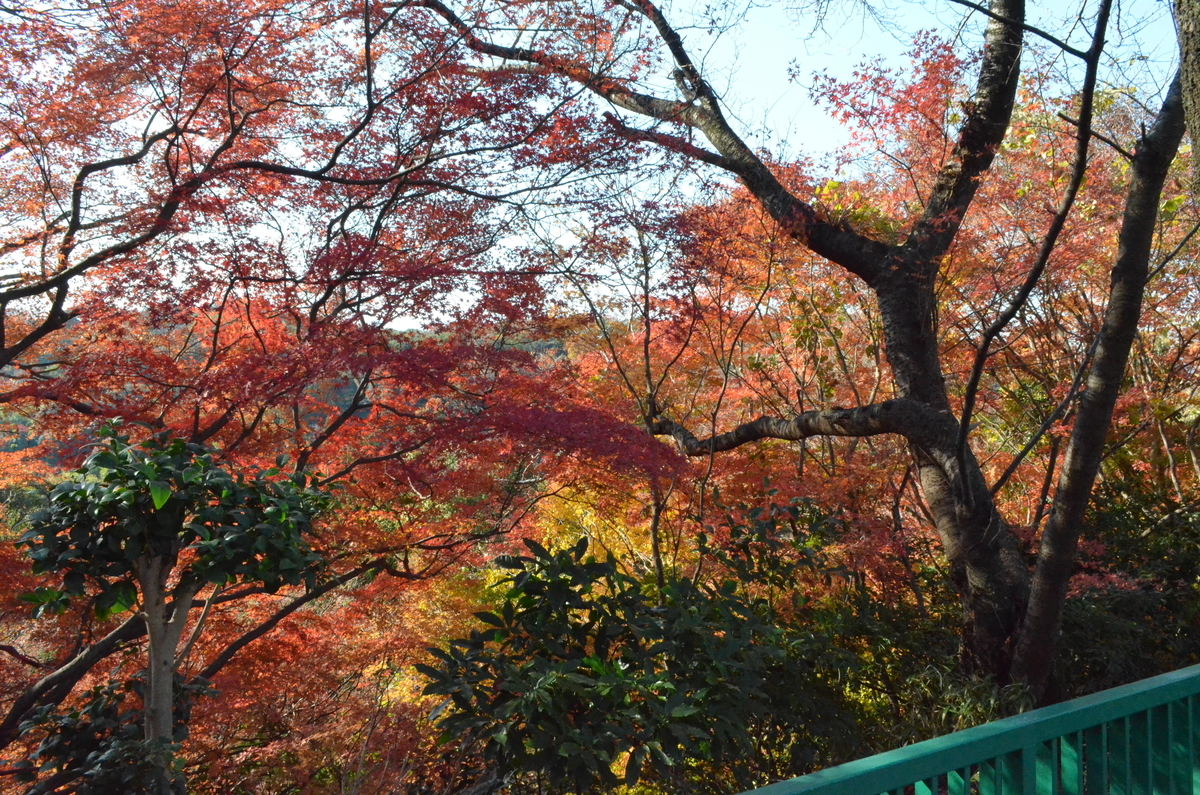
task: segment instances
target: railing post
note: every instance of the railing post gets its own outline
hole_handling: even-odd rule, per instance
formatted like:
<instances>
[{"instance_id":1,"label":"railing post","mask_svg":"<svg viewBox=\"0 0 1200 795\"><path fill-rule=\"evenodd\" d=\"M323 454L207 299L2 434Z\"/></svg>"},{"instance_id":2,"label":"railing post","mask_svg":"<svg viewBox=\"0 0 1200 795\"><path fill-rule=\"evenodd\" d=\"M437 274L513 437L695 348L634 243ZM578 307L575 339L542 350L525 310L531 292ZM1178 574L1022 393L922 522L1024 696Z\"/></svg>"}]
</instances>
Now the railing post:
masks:
<instances>
[{"instance_id":1,"label":"railing post","mask_svg":"<svg viewBox=\"0 0 1200 795\"><path fill-rule=\"evenodd\" d=\"M997 769L999 760L987 760L979 764L979 795L1000 795L1000 790L997 783L998 777L998 773Z\"/></svg>"},{"instance_id":2,"label":"railing post","mask_svg":"<svg viewBox=\"0 0 1200 795\"><path fill-rule=\"evenodd\" d=\"M1107 792L1111 795L1132 795L1130 776L1131 768L1130 759L1128 718L1121 718L1108 723L1108 787Z\"/></svg>"},{"instance_id":3,"label":"railing post","mask_svg":"<svg viewBox=\"0 0 1200 795\"><path fill-rule=\"evenodd\" d=\"M1195 795L1200 793L1200 697L1193 695L1187 699L1188 711L1188 745L1191 774L1191 793Z\"/></svg>"},{"instance_id":4,"label":"railing post","mask_svg":"<svg viewBox=\"0 0 1200 795\"><path fill-rule=\"evenodd\" d=\"M1036 778L1034 749L1030 747L1016 750L997 759L997 770L999 774L998 795L1034 795Z\"/></svg>"},{"instance_id":5,"label":"railing post","mask_svg":"<svg viewBox=\"0 0 1200 795\"><path fill-rule=\"evenodd\" d=\"M1172 795L1171 758L1170 705L1161 705L1150 710L1148 716L1149 731L1148 739L1150 762L1150 791L1156 795Z\"/></svg>"},{"instance_id":6,"label":"railing post","mask_svg":"<svg viewBox=\"0 0 1200 795\"><path fill-rule=\"evenodd\" d=\"M947 795L971 795L971 767L949 771L947 774Z\"/></svg>"},{"instance_id":7,"label":"railing post","mask_svg":"<svg viewBox=\"0 0 1200 795\"><path fill-rule=\"evenodd\" d=\"M1062 795L1084 795L1084 766L1083 762L1084 742L1084 732L1073 732L1060 739L1059 746L1059 764L1061 789Z\"/></svg>"},{"instance_id":8,"label":"railing post","mask_svg":"<svg viewBox=\"0 0 1200 795\"><path fill-rule=\"evenodd\" d=\"M1129 716L1129 730L1128 739L1131 769L1130 776L1130 795L1153 795L1152 782L1152 723L1148 712L1142 711Z\"/></svg>"},{"instance_id":9,"label":"railing post","mask_svg":"<svg viewBox=\"0 0 1200 795\"><path fill-rule=\"evenodd\" d=\"M1168 786L1170 795L1191 795L1192 791L1190 756L1189 749L1189 712L1187 700L1180 700L1169 705L1167 730L1169 747L1168 752L1169 781Z\"/></svg>"}]
</instances>

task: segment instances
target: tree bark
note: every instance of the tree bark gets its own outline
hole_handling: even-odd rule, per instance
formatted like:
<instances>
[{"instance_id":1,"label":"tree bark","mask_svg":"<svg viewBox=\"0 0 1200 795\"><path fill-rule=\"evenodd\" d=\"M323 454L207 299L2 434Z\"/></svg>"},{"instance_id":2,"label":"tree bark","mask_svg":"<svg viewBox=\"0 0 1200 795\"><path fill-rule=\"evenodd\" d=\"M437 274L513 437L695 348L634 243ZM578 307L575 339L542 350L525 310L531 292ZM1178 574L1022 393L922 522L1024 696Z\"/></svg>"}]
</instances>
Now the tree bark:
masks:
<instances>
[{"instance_id":1,"label":"tree bark","mask_svg":"<svg viewBox=\"0 0 1200 795\"><path fill-rule=\"evenodd\" d=\"M1184 107L1181 82L1177 76L1154 123L1143 136L1134 155L1115 263L1112 270L1110 292L1096 349L1060 473L1056 493L1042 538L1031 587L1030 600L1014 653L1013 676L1027 684L1036 699L1042 700L1051 676L1068 586L1074 570L1077 542L1103 452L1116 400L1120 394L1130 350L1137 332L1163 185L1184 133Z\"/></svg>"},{"instance_id":2,"label":"tree bark","mask_svg":"<svg viewBox=\"0 0 1200 795\"><path fill-rule=\"evenodd\" d=\"M1186 126L1193 139L1200 138L1197 134L1200 129L1200 0L1175 0L1174 11L1180 54L1180 70L1182 97ZM1194 195L1200 195L1200 165L1196 161L1197 153L1193 151L1193 176L1192 191Z\"/></svg>"},{"instance_id":3,"label":"tree bark","mask_svg":"<svg viewBox=\"0 0 1200 795\"><path fill-rule=\"evenodd\" d=\"M166 599L167 579L176 562L174 556L148 555L137 559L136 568L148 641L147 681L144 696L144 735L147 742L155 746L165 746L174 741L174 683L176 651L190 611L183 609L169 611ZM200 582L184 582L174 589L174 603L188 606L199 589ZM157 795L168 795L171 791L171 774L166 768L157 767L153 786ZM163 754L154 753L155 762L167 759ZM157 747L156 752L164 749Z\"/></svg>"}]
</instances>

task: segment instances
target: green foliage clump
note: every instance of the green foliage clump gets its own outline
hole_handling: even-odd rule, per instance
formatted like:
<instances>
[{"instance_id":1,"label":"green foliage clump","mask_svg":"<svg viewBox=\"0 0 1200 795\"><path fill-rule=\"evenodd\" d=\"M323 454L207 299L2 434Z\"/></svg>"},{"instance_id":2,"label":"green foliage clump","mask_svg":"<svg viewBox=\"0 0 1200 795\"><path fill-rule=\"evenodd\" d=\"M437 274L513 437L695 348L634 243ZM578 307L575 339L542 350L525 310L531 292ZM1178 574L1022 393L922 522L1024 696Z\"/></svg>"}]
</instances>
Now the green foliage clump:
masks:
<instances>
[{"instance_id":1,"label":"green foliage clump","mask_svg":"<svg viewBox=\"0 0 1200 795\"><path fill-rule=\"evenodd\" d=\"M543 775L554 787L581 792L637 783L643 776L696 791L742 789L758 784L755 765L746 763L768 738L784 767L801 772L812 767L820 744L853 743L854 729L836 691L815 670L830 663L830 650L813 634L787 634L732 581L709 587L684 579L670 581L660 594L621 572L615 560L588 557L586 539L556 554L531 541L526 542L532 555L502 559L500 564L515 572L497 612L476 614L486 627L433 652L439 663L418 667L431 680L425 693L447 696L440 725L448 737L480 742L492 763L515 775ZM712 781L714 769L734 781Z\"/></svg>"},{"instance_id":2,"label":"green foliage clump","mask_svg":"<svg viewBox=\"0 0 1200 795\"><path fill-rule=\"evenodd\" d=\"M60 710L54 705L40 706L20 728L22 735L38 730L42 740L31 754L14 765L19 781L34 782L40 773L54 771L49 781L75 781L76 792L85 794L118 791L136 792L145 790L145 781L153 778L154 764L146 758L151 750L143 740L140 728L140 710L129 708L124 703L132 688L132 683L110 683L92 688L73 709Z\"/></svg>"},{"instance_id":3,"label":"green foliage clump","mask_svg":"<svg viewBox=\"0 0 1200 795\"><path fill-rule=\"evenodd\" d=\"M61 588L43 587L22 597L35 606L35 614L64 611L68 598L84 596L89 586L96 591L95 610L101 617L132 608L137 602L135 575L138 559L161 557L175 562L182 552L191 552L181 578L218 584L238 580L260 583L272 592L285 585L312 584L322 560L308 545L311 516L322 506L324 498L301 477L279 478L277 469L263 471L248 479L221 467L206 448L161 433L135 445L110 426L100 431L101 443L72 476L54 487L45 506L31 515L17 545L26 547L35 573L61 574Z\"/></svg>"}]
</instances>

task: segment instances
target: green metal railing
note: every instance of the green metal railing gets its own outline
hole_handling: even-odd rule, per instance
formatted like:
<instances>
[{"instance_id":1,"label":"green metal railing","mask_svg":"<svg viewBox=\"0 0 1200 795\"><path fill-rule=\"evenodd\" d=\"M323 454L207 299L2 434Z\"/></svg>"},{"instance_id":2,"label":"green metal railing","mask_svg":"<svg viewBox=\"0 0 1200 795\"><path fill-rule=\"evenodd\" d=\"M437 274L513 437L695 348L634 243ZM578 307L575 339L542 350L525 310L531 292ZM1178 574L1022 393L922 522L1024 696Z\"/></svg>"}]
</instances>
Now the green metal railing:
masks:
<instances>
[{"instance_id":1,"label":"green metal railing","mask_svg":"<svg viewBox=\"0 0 1200 795\"><path fill-rule=\"evenodd\" d=\"M1200 669L1199 665L976 727L761 788L743 795L1032 795L1200 795Z\"/></svg>"}]
</instances>

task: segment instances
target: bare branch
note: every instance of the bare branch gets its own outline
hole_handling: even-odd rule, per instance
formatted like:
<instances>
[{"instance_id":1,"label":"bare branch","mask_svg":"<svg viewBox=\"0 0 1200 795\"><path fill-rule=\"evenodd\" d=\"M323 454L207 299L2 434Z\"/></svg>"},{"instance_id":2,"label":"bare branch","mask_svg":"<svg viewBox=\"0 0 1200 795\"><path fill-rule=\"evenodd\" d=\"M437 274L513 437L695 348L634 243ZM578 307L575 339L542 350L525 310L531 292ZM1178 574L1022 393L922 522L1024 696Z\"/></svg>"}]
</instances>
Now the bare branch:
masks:
<instances>
[{"instance_id":1,"label":"bare branch","mask_svg":"<svg viewBox=\"0 0 1200 795\"><path fill-rule=\"evenodd\" d=\"M358 577L368 572L382 570L392 571L384 560L376 560L350 570L311 589L301 596L291 601L277 611L269 618L236 639L199 673L190 681L211 680L241 649L268 633L283 620L300 608ZM405 576L396 572L393 576Z\"/></svg>"},{"instance_id":2,"label":"bare branch","mask_svg":"<svg viewBox=\"0 0 1200 795\"><path fill-rule=\"evenodd\" d=\"M45 663L23 653L14 646L7 644L0 644L0 652L3 652L23 663L38 668L48 668L52 666L48 663Z\"/></svg>"},{"instance_id":3,"label":"bare branch","mask_svg":"<svg viewBox=\"0 0 1200 795\"><path fill-rule=\"evenodd\" d=\"M801 440L815 436L866 437L887 434L897 434L922 447L939 448L953 437L953 419L916 400L901 398L857 408L836 408L805 412L791 419L764 416L726 432L701 440L680 424L664 418L655 418L650 424L652 434L673 436L687 456L699 456L734 449L742 445L764 439Z\"/></svg>"},{"instance_id":4,"label":"bare branch","mask_svg":"<svg viewBox=\"0 0 1200 795\"><path fill-rule=\"evenodd\" d=\"M681 137L655 131L638 129L625 124L613 114L605 113L605 119L618 133L629 140L653 143L669 150L729 171L732 164L721 155L699 147Z\"/></svg>"},{"instance_id":5,"label":"bare branch","mask_svg":"<svg viewBox=\"0 0 1200 795\"><path fill-rule=\"evenodd\" d=\"M1016 20L994 12L985 6L968 0L950 0L955 3L979 12L992 19L1007 25L1017 25L1023 30L1033 34L1053 44L1062 50L1081 59L1087 59L1087 52L1078 49L1057 38L1040 28L1028 24L1021 20Z\"/></svg>"},{"instance_id":6,"label":"bare branch","mask_svg":"<svg viewBox=\"0 0 1200 795\"><path fill-rule=\"evenodd\" d=\"M122 643L139 638L145 634L145 621L136 613L105 636L79 653L71 660L32 685L14 700L0 726L0 748L7 747L16 738L19 725L36 705L60 701L67 696L75 685L96 663L117 651Z\"/></svg>"},{"instance_id":7,"label":"bare branch","mask_svg":"<svg viewBox=\"0 0 1200 795\"><path fill-rule=\"evenodd\" d=\"M968 431L980 380L989 355L990 346L993 341L1024 306L1042 274L1064 228L1086 173L1099 62L1103 50L1111 0L1103 0L1099 10L1091 47L1087 54L1087 66L1081 98L1081 105L1071 177L1054 217L1040 247L1037 257L1016 294L1005 309L984 332L976 353L963 398L963 407L957 446L960 460L965 457Z\"/></svg>"},{"instance_id":8,"label":"bare branch","mask_svg":"<svg viewBox=\"0 0 1200 795\"><path fill-rule=\"evenodd\" d=\"M683 47L682 39L650 0L636 0L624 6L641 14L653 23L696 97L687 102L663 99L631 90L624 82L574 62L536 50L499 45L480 38L475 29L439 0L418 0L410 5L432 11L446 21L461 37L464 45L476 52L497 58L535 64L577 83L621 109L664 122L679 124L699 130L715 148L721 160L708 155L699 158L738 176L785 232L816 252L872 284L884 273L883 261L894 251L893 247L863 235L843 223L834 223L820 215L812 205L795 197L732 128L722 114L715 94L709 89ZM674 143L681 139L669 135L659 143Z\"/></svg>"},{"instance_id":9,"label":"bare branch","mask_svg":"<svg viewBox=\"0 0 1200 795\"><path fill-rule=\"evenodd\" d=\"M1038 429L991 488L991 492L994 496L1008 481L1023 461L1039 442L1048 430L1065 412L1078 393L1099 340L1098 334L1093 340L1076 372L1071 385L1065 397L1046 418Z\"/></svg>"}]
</instances>

